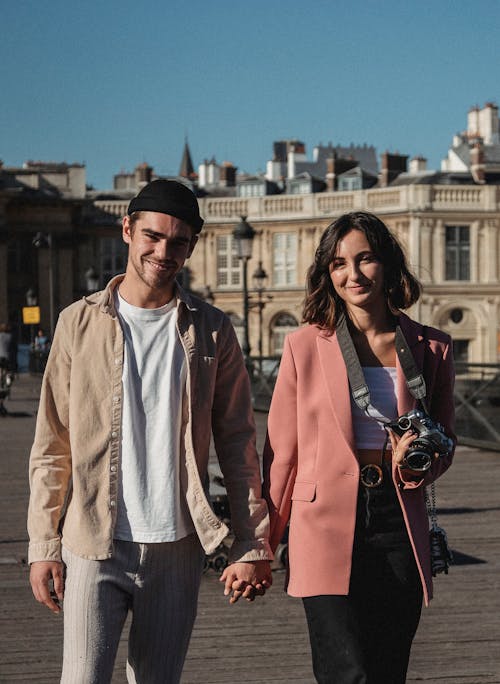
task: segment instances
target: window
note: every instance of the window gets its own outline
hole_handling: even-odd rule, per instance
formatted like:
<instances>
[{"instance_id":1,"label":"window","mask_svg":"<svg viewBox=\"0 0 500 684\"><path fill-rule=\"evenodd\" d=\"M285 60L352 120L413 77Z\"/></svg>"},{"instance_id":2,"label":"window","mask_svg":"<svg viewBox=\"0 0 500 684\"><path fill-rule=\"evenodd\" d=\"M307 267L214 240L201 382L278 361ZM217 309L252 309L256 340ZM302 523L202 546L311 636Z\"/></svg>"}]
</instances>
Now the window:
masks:
<instances>
[{"instance_id":1,"label":"window","mask_svg":"<svg viewBox=\"0 0 500 684\"><path fill-rule=\"evenodd\" d=\"M295 317L287 313L280 313L274 320L271 327L271 353L274 355L280 355L283 350L284 342L286 335L294 330L298 327L298 323Z\"/></svg>"},{"instance_id":2,"label":"window","mask_svg":"<svg viewBox=\"0 0 500 684\"><path fill-rule=\"evenodd\" d=\"M265 183L261 182L254 183L243 183L237 186L237 196L242 197L260 197L265 196L266 192L266 187Z\"/></svg>"},{"instance_id":3,"label":"window","mask_svg":"<svg viewBox=\"0 0 500 684\"><path fill-rule=\"evenodd\" d=\"M233 240L232 235L226 235L222 236L218 236L216 242L217 256L216 254L217 264L217 287L240 287L241 283L241 269L240 262L237 255L236 247Z\"/></svg>"},{"instance_id":4,"label":"window","mask_svg":"<svg viewBox=\"0 0 500 684\"><path fill-rule=\"evenodd\" d=\"M289 190L289 194L295 194L293 195L302 194L309 194L313 192L312 187L312 183L308 180L302 181L290 182L288 192Z\"/></svg>"},{"instance_id":5,"label":"window","mask_svg":"<svg viewBox=\"0 0 500 684\"><path fill-rule=\"evenodd\" d=\"M453 354L455 363L467 363L469 360L469 340L457 340L453 339Z\"/></svg>"},{"instance_id":6,"label":"window","mask_svg":"<svg viewBox=\"0 0 500 684\"><path fill-rule=\"evenodd\" d=\"M469 226L446 226L446 271L445 280L455 280L466 281L470 279L470 231Z\"/></svg>"},{"instance_id":7,"label":"window","mask_svg":"<svg viewBox=\"0 0 500 684\"><path fill-rule=\"evenodd\" d=\"M351 191L358 190L362 189L362 180L360 176L347 176L343 178L339 178L338 185L338 191Z\"/></svg>"},{"instance_id":8,"label":"window","mask_svg":"<svg viewBox=\"0 0 500 684\"><path fill-rule=\"evenodd\" d=\"M273 236L273 285L277 287L291 285L295 285L297 280L297 233L275 233Z\"/></svg>"},{"instance_id":9,"label":"window","mask_svg":"<svg viewBox=\"0 0 500 684\"><path fill-rule=\"evenodd\" d=\"M114 237L106 237L101 239L100 243L101 249L100 286L105 286L112 277L120 273L124 273L126 267L128 251L127 244L123 242L122 238Z\"/></svg>"}]
</instances>

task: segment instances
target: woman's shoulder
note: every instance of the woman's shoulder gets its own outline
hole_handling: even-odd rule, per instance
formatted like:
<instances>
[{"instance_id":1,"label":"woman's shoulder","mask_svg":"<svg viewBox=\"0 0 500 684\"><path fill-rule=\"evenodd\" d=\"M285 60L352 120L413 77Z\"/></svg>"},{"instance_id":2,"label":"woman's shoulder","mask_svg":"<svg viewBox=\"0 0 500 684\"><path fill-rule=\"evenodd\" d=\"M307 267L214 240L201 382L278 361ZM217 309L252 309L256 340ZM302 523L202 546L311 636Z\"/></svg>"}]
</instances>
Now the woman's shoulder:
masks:
<instances>
[{"instance_id":1,"label":"woman's shoulder","mask_svg":"<svg viewBox=\"0 0 500 684\"><path fill-rule=\"evenodd\" d=\"M424 339L444 346L451 344L451 336L447 333L437 328L423 324L410 318L409 316L401 312L399 317L401 326L406 335L406 333L410 332L418 338Z\"/></svg>"},{"instance_id":2,"label":"woman's shoulder","mask_svg":"<svg viewBox=\"0 0 500 684\"><path fill-rule=\"evenodd\" d=\"M314 340L320 335L324 336L328 336L331 334L316 324L306 324L301 326L287 335L287 339L291 344L299 343L303 343Z\"/></svg>"}]
</instances>

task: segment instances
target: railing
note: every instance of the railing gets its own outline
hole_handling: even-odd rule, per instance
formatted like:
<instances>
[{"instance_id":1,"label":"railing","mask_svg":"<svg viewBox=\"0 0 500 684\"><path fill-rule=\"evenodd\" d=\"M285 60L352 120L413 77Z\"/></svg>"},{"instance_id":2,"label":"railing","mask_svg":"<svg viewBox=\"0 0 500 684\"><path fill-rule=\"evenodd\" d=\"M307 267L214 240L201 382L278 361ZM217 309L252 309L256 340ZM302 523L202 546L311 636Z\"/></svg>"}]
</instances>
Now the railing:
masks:
<instances>
[{"instance_id":1,"label":"railing","mask_svg":"<svg viewBox=\"0 0 500 684\"><path fill-rule=\"evenodd\" d=\"M257 197L214 197L208 196L199 200L201 214L208 223L227 222L237 221L240 216L249 216L253 219L266 219L279 220L285 218L322 218L354 210L365 210L379 212L426 210L450 210L497 211L500 207L500 188L496 186L448 186L410 185L393 188L384 188L339 192L326 192L301 195L281 195ZM94 205L110 215L120 217L125 214L128 202L121 199L101 199L94 201Z\"/></svg>"},{"instance_id":2,"label":"railing","mask_svg":"<svg viewBox=\"0 0 500 684\"><path fill-rule=\"evenodd\" d=\"M268 412L272 395L281 359L281 356L264 356L262 357L249 357L247 360L247 366L251 381L253 405L255 410Z\"/></svg>"},{"instance_id":3,"label":"railing","mask_svg":"<svg viewBox=\"0 0 500 684\"><path fill-rule=\"evenodd\" d=\"M492 450L500 451L500 364L472 364L456 363L455 401L456 409L456 429L459 443L470 446L475 446Z\"/></svg>"},{"instance_id":4,"label":"railing","mask_svg":"<svg viewBox=\"0 0 500 684\"><path fill-rule=\"evenodd\" d=\"M491 450L500 451L500 364L476 364L456 363L455 399L456 413L456 430L459 444ZM280 357L252 357L247 361L251 380L253 401L255 410L268 411L280 363Z\"/></svg>"}]
</instances>

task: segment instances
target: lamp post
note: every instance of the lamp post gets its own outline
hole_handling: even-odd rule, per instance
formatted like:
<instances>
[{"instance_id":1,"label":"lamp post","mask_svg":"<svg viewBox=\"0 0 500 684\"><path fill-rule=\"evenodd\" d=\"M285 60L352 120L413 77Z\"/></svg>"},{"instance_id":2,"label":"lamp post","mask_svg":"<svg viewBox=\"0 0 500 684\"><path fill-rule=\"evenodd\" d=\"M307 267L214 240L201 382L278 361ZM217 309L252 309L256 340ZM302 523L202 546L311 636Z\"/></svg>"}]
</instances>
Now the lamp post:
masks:
<instances>
[{"instance_id":1,"label":"lamp post","mask_svg":"<svg viewBox=\"0 0 500 684\"><path fill-rule=\"evenodd\" d=\"M267 303L263 301L263 295L267 282L268 276L262 265L262 261L259 261L258 267L254 272L252 277L254 288L257 292L257 302L250 305L257 308L259 320L259 340L258 344L259 352L259 364L262 365L263 347L263 310ZM268 301L272 298L269 294L267 296Z\"/></svg>"},{"instance_id":2,"label":"lamp post","mask_svg":"<svg viewBox=\"0 0 500 684\"><path fill-rule=\"evenodd\" d=\"M209 304L213 305L215 301L215 297L214 294L211 289L210 285L206 284L201 293L202 296L204 300L208 302Z\"/></svg>"},{"instance_id":3,"label":"lamp post","mask_svg":"<svg viewBox=\"0 0 500 684\"><path fill-rule=\"evenodd\" d=\"M45 234L41 232L38 232L33 240L32 244L36 248L49 248L49 307L50 329L51 340L53 338L55 326L54 305L53 258L53 242L51 233Z\"/></svg>"},{"instance_id":4,"label":"lamp post","mask_svg":"<svg viewBox=\"0 0 500 684\"><path fill-rule=\"evenodd\" d=\"M86 286L87 292L92 293L97 291L99 287L99 276L93 266L90 266L87 270L84 275L85 276Z\"/></svg>"},{"instance_id":5,"label":"lamp post","mask_svg":"<svg viewBox=\"0 0 500 684\"><path fill-rule=\"evenodd\" d=\"M37 306L37 297L34 288L30 287L27 291L25 295L26 299L26 303L28 307L33 307ZM30 324L30 336L31 348L33 348L34 342L35 333L34 328L34 324Z\"/></svg>"},{"instance_id":6,"label":"lamp post","mask_svg":"<svg viewBox=\"0 0 500 684\"><path fill-rule=\"evenodd\" d=\"M246 216L242 216L240 222L233 231L233 238L236 244L238 259L242 262L243 270L243 316L244 332L242 350L248 369L249 363L250 349L248 324L249 306L248 286L247 271L248 261L251 257L252 253L253 241L256 233L254 229L246 220Z\"/></svg>"}]
</instances>

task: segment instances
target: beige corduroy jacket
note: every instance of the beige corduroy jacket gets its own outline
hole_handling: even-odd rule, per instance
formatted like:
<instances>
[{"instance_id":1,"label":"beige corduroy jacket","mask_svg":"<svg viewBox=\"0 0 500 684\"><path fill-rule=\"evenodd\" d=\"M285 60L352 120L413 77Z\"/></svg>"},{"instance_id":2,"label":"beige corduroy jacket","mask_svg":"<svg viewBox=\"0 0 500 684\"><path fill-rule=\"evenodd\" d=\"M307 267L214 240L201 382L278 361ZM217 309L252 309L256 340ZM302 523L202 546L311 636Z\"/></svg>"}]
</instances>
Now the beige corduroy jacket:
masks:
<instances>
[{"instance_id":1,"label":"beige corduroy jacket","mask_svg":"<svg viewBox=\"0 0 500 684\"><path fill-rule=\"evenodd\" d=\"M113 300L113 291L124 276L117 276L100 292L84 298L68 307L60 315L43 380L35 437L30 459L30 500L28 517L29 561L61 559L61 542L74 553L88 559L105 559L113 554L113 533L116 517L121 434L122 376L124 341ZM209 446L212 433L229 497L232 529L236 537L231 550L231 560L247 561L273 558L268 541L269 520L266 503L261 497L261 480L247 372L232 325L224 313L178 288L176 292L178 311L178 332L186 355L187 367L182 435L185 455L181 464L181 484L197 534L206 553L213 551L228 533L227 527L214 513L207 499Z\"/></svg>"}]
</instances>

